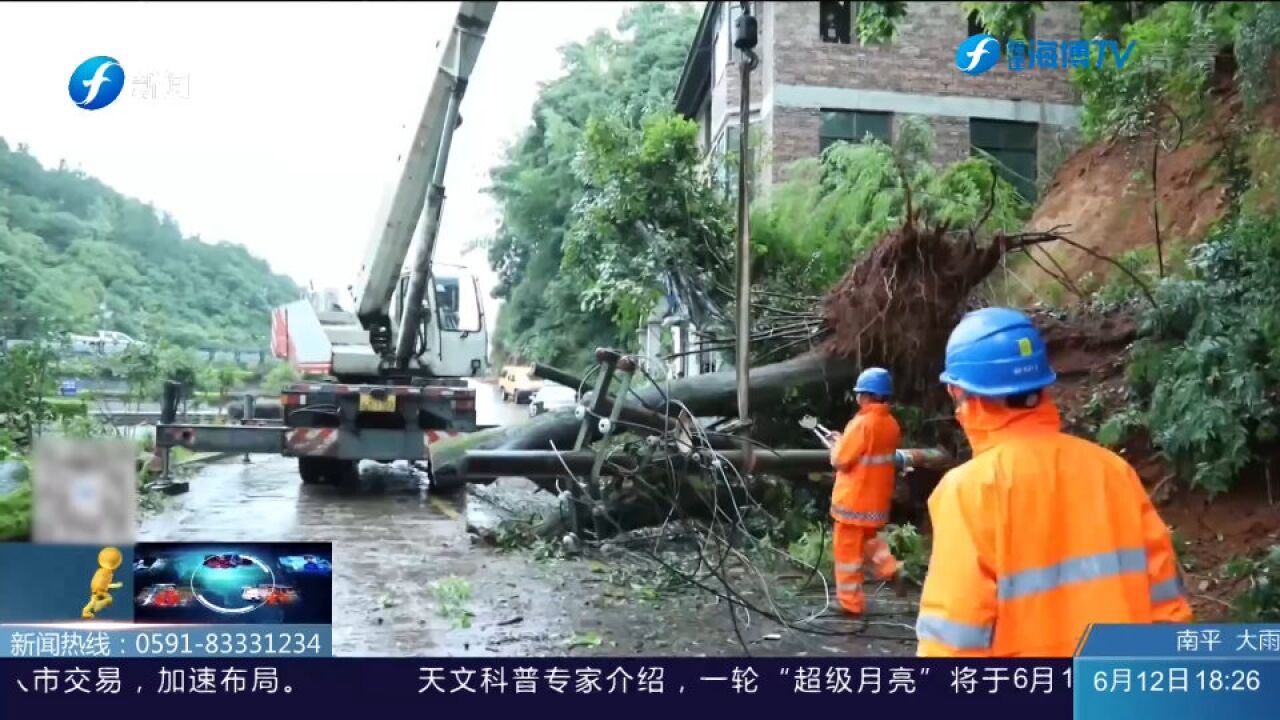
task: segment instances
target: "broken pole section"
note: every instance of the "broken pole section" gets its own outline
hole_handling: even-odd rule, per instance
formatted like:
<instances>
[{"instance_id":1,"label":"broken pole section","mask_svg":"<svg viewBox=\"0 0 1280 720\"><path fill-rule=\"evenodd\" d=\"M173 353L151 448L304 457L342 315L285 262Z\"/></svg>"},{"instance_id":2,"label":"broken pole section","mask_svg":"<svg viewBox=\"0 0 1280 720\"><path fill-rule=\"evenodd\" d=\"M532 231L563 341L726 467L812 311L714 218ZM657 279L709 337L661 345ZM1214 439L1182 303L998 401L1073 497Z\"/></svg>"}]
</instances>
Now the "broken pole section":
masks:
<instances>
[{"instance_id":1,"label":"broken pole section","mask_svg":"<svg viewBox=\"0 0 1280 720\"><path fill-rule=\"evenodd\" d=\"M575 450L563 452L535 450L470 450L465 453L459 473L469 478L516 476L531 478L553 478L599 472L608 473L605 469L597 470L597 462L604 456L590 450ZM680 457L707 465L718 459L743 473L762 473L791 475L830 472L829 451L812 449L790 450L767 450L758 448L747 454L739 450L714 451L699 450ZM953 456L940 448L906 448L895 451L895 463L900 472L920 469L945 470L956 464ZM642 466L641 459L632 455L616 454L609 457L610 466L624 472L635 472Z\"/></svg>"}]
</instances>

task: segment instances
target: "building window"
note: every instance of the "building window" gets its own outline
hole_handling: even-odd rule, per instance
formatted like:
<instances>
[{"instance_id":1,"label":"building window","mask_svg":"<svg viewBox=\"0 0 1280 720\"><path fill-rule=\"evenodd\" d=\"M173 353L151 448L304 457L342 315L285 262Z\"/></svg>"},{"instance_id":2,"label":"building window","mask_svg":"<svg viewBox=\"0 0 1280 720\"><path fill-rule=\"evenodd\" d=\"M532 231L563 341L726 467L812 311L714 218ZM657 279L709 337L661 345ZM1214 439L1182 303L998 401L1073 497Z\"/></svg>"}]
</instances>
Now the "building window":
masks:
<instances>
[{"instance_id":1,"label":"building window","mask_svg":"<svg viewBox=\"0 0 1280 720\"><path fill-rule=\"evenodd\" d=\"M989 33L986 28L979 18L979 14L976 10L969 13L967 17L967 35L970 36ZM1030 39L1034 37L1035 21L1034 14L1028 13L1022 29L1024 39ZM1006 35L998 38L1002 47L1007 43L1010 38Z\"/></svg>"},{"instance_id":2,"label":"building window","mask_svg":"<svg viewBox=\"0 0 1280 720\"><path fill-rule=\"evenodd\" d=\"M851 40L853 21L856 14L855 2L850 0L840 1L824 1L820 2L820 39L824 42L830 43L849 44Z\"/></svg>"},{"instance_id":3,"label":"building window","mask_svg":"<svg viewBox=\"0 0 1280 720\"><path fill-rule=\"evenodd\" d=\"M854 143L863 142L868 135L887 144L891 142L891 113L841 110L823 110L822 114L820 136L820 151L823 151L833 143L843 141Z\"/></svg>"},{"instance_id":4,"label":"building window","mask_svg":"<svg viewBox=\"0 0 1280 720\"><path fill-rule=\"evenodd\" d=\"M1036 196L1037 162L1037 144L1038 124L970 118L970 135L971 155L987 154L995 162L998 173L1012 184L1025 199L1034 200Z\"/></svg>"},{"instance_id":5,"label":"building window","mask_svg":"<svg viewBox=\"0 0 1280 720\"><path fill-rule=\"evenodd\" d=\"M712 148L711 142L712 138L711 131L711 101L709 95L704 101L702 107L699 112L698 121L701 125L702 145L703 152L709 152Z\"/></svg>"},{"instance_id":6,"label":"building window","mask_svg":"<svg viewBox=\"0 0 1280 720\"><path fill-rule=\"evenodd\" d=\"M740 155L740 127L736 125L727 126L723 137L725 145L722 156L723 168L723 186L725 194L732 197L736 197L738 181L738 159Z\"/></svg>"}]
</instances>

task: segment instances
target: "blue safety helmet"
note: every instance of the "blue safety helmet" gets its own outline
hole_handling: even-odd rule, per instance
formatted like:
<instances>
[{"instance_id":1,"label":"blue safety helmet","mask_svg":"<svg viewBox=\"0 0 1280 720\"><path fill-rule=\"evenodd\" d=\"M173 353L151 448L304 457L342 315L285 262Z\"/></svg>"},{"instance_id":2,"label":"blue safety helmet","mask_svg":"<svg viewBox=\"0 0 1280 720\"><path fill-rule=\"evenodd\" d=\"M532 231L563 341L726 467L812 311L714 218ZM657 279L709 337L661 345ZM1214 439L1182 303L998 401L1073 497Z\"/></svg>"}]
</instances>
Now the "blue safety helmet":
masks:
<instances>
[{"instance_id":1,"label":"blue safety helmet","mask_svg":"<svg viewBox=\"0 0 1280 720\"><path fill-rule=\"evenodd\" d=\"M1020 312L1005 308L985 308L967 314L954 329L946 346L944 371L940 377L942 382L957 386L966 392L977 396L1002 397L1026 393L1043 388L1055 382L1057 376L1050 366L1043 340L1027 316Z\"/></svg>"},{"instance_id":2,"label":"blue safety helmet","mask_svg":"<svg viewBox=\"0 0 1280 720\"><path fill-rule=\"evenodd\" d=\"M881 397L889 397L892 393L892 382L890 373L886 369L874 367L865 370L858 376L854 388L855 393L869 393Z\"/></svg>"}]
</instances>

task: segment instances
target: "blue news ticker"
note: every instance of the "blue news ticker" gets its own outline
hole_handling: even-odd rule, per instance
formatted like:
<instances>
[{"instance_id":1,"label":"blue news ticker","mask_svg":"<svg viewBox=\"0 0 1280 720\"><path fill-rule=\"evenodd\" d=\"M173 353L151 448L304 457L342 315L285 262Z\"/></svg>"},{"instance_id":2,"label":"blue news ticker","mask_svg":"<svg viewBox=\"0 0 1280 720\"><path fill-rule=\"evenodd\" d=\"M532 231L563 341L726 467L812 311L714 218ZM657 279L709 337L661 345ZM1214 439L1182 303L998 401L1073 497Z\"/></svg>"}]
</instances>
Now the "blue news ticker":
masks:
<instances>
[{"instance_id":1,"label":"blue news ticker","mask_svg":"<svg viewBox=\"0 0 1280 720\"><path fill-rule=\"evenodd\" d=\"M1215 624L1193 625L1154 624L1150 625L1100 625L1089 629L1074 660L1073 715L1079 720L1105 720L1111 718L1156 717L1172 720L1230 714L1239 719L1273 717L1280 700L1280 624Z\"/></svg>"},{"instance_id":2,"label":"blue news ticker","mask_svg":"<svg viewBox=\"0 0 1280 720\"><path fill-rule=\"evenodd\" d=\"M332 657L332 628L328 625L271 625L257 624L235 625L121 625L97 627L89 623L77 628L69 624L53 625L0 625L0 658L174 658L301 658Z\"/></svg>"}]
</instances>

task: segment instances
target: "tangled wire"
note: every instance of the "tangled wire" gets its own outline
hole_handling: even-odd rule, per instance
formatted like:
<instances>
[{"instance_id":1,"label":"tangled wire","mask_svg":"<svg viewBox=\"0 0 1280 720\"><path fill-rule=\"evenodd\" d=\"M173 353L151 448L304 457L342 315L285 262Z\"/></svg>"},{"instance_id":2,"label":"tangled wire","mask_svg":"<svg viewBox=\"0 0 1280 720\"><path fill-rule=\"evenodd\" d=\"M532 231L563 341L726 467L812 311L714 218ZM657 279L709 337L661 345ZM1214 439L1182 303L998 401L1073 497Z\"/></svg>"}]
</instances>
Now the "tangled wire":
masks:
<instances>
[{"instance_id":1,"label":"tangled wire","mask_svg":"<svg viewBox=\"0 0 1280 720\"><path fill-rule=\"evenodd\" d=\"M626 543L612 542L613 546L636 545L622 550L635 558L653 564L679 582L709 593L725 603L743 653L751 654L742 630L754 613L796 631L822 636L844 636L904 642L914 640L914 629L906 623L871 619L878 615L863 616L854 629L830 629L813 624L831 608L832 591L818 564L805 563L771 544L769 528L783 525L756 497L751 482L715 446L711 439L720 434L702 427L688 408L669 394L669 380L662 384L651 375L646 363L662 363L656 359L632 356L646 379L663 392L665 427L620 423L647 437L648 452L634 453L640 462L621 464L614 459L619 447L608 442L596 450L605 453L603 486L595 491L566 467L566 478L559 482L576 483L575 510L607 522L606 534L626 531L600 497L646 504L661 517L653 536ZM805 586L819 578L823 587L823 606L808 611L783 608L773 586L777 585L752 558L779 560L808 570ZM669 545L675 525L686 529L697 538L691 567L681 567ZM733 578L735 569L741 577L754 579L762 600L756 600ZM691 472L711 481L705 484L687 481ZM753 443L761 453L774 451L763 443ZM875 627L896 628L900 633L875 632ZM911 610L905 603L901 611L882 614L900 615ZM587 543L598 547L607 541L597 538ZM827 542L824 522L822 546ZM603 418L586 408L597 419Z\"/></svg>"}]
</instances>

